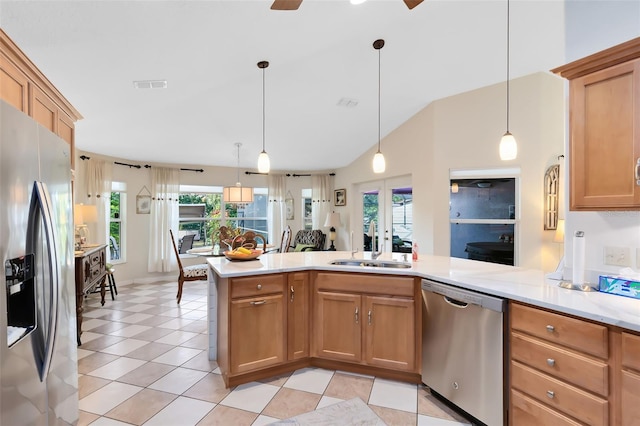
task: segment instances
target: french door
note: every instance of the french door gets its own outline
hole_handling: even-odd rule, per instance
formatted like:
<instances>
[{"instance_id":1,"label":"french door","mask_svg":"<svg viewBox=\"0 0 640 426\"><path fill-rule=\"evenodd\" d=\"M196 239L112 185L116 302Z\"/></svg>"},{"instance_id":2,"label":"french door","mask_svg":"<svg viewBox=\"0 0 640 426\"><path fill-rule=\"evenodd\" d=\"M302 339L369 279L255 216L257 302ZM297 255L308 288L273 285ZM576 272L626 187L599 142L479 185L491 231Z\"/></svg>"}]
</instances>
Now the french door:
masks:
<instances>
[{"instance_id":1,"label":"french door","mask_svg":"<svg viewBox=\"0 0 640 426\"><path fill-rule=\"evenodd\" d=\"M354 227L354 242L360 242L356 247L361 247L365 252L373 249L377 251L410 253L413 239L412 206L412 188L410 175L405 177L369 182L358 185L357 191L359 196ZM375 236L370 235L372 230L371 222L375 222Z\"/></svg>"}]
</instances>

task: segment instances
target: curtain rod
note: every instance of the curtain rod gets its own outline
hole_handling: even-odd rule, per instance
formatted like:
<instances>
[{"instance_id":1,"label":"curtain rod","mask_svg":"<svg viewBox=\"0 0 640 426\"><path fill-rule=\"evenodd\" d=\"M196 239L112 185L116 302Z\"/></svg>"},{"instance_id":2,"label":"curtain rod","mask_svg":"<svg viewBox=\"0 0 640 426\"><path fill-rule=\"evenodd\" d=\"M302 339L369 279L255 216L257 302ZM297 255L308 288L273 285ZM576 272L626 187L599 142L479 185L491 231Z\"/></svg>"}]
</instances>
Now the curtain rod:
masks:
<instances>
[{"instance_id":1,"label":"curtain rod","mask_svg":"<svg viewBox=\"0 0 640 426\"><path fill-rule=\"evenodd\" d=\"M284 175L288 177L294 177L313 176L310 174L290 174L288 173ZM268 173L264 173L248 171L245 171L245 174L248 175L268 175ZM330 173L327 175L331 176L335 176L335 173Z\"/></svg>"},{"instance_id":2,"label":"curtain rod","mask_svg":"<svg viewBox=\"0 0 640 426\"><path fill-rule=\"evenodd\" d=\"M125 163L114 161L114 164L119 165L127 166L131 168L141 169L143 166L142 166L138 164L133 164ZM190 171L203 173L205 171L202 169L184 168L180 168L181 171ZM82 154L79 158L82 160L88 160L92 157L90 157L83 155ZM150 168L153 166L149 165L145 165L144 164L144 168Z\"/></svg>"}]
</instances>

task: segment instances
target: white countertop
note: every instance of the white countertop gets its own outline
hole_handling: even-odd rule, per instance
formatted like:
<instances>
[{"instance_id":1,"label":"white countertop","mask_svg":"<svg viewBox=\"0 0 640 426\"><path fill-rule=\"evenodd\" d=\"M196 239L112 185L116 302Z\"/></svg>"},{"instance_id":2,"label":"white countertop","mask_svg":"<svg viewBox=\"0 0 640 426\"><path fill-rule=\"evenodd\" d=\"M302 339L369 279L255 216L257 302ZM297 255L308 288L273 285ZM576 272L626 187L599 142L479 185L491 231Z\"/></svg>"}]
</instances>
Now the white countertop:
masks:
<instances>
[{"instance_id":1,"label":"white countertop","mask_svg":"<svg viewBox=\"0 0 640 426\"><path fill-rule=\"evenodd\" d=\"M560 288L557 281L545 279L543 271L450 257L420 255L418 262L412 262L412 267L404 269L333 265L328 264L331 260L351 258L351 252L312 252L263 254L255 261L229 261L225 258L208 258L207 262L220 277L233 277L305 270L319 270L416 276L455 285L460 287L506 298L624 328L640 332L640 300L621 296L597 292L584 292ZM381 256L380 260L401 260L401 255L394 253ZM370 252L354 254L356 259L370 259Z\"/></svg>"}]
</instances>

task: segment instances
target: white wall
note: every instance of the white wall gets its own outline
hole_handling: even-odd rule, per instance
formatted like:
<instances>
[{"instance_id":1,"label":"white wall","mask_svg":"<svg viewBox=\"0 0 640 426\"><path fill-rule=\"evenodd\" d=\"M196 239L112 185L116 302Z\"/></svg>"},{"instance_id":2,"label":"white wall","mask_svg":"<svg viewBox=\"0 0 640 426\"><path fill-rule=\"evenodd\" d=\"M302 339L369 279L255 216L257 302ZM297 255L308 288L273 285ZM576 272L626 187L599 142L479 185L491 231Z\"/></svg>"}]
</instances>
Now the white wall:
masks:
<instances>
[{"instance_id":1,"label":"white wall","mask_svg":"<svg viewBox=\"0 0 640 426\"><path fill-rule=\"evenodd\" d=\"M366 153L347 167L337 171L336 185L347 187L353 194L356 183L411 174L413 186L414 239L419 243L420 252L448 256L450 251L449 210L449 169L467 169L517 167L521 168L520 201L519 265L553 271L559 260L559 248L552 243L553 231L543 231L543 192L544 174L548 166L558 162L557 157L564 152L564 81L545 72L511 80L511 130L518 140L519 150L518 159L506 163L499 159L498 148L499 141L505 130L505 83L493 85L433 102L382 140L382 149L387 161L387 170L382 176L372 174L371 163L375 148ZM348 233L351 228L350 221L339 231L339 245L348 248ZM352 202L343 209L344 216L354 214L356 200L352 198Z\"/></svg>"},{"instance_id":2,"label":"white wall","mask_svg":"<svg viewBox=\"0 0 640 426\"><path fill-rule=\"evenodd\" d=\"M570 0L565 3L566 33L566 47L567 63L631 39L640 36L640 1L594 0ZM586 263L590 272L586 279L597 283L597 274L605 272L617 272L621 267L604 265L604 246L627 247L631 249L631 264L636 270L640 270L640 265L637 260L636 250L640 249L640 211L618 212L568 212L568 199L566 199L566 233L567 237L565 247L567 267L565 271L565 277L571 277L572 255L572 235L577 230L585 231L586 242ZM567 153L569 139L567 135Z\"/></svg>"}]
</instances>

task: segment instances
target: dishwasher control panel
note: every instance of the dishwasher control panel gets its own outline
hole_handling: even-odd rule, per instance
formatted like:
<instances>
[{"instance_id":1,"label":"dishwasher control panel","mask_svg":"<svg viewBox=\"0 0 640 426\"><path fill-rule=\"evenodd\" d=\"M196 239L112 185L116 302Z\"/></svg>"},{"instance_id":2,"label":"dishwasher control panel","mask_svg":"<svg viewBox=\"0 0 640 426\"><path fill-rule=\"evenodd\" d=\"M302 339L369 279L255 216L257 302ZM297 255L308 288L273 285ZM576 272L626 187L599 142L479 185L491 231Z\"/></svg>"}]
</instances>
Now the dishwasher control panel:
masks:
<instances>
[{"instance_id":1,"label":"dishwasher control panel","mask_svg":"<svg viewBox=\"0 0 640 426\"><path fill-rule=\"evenodd\" d=\"M432 292L460 302L466 303L501 312L505 311L505 300L500 298L483 294L468 290L457 288L449 285L428 280L422 280L422 290Z\"/></svg>"}]
</instances>

